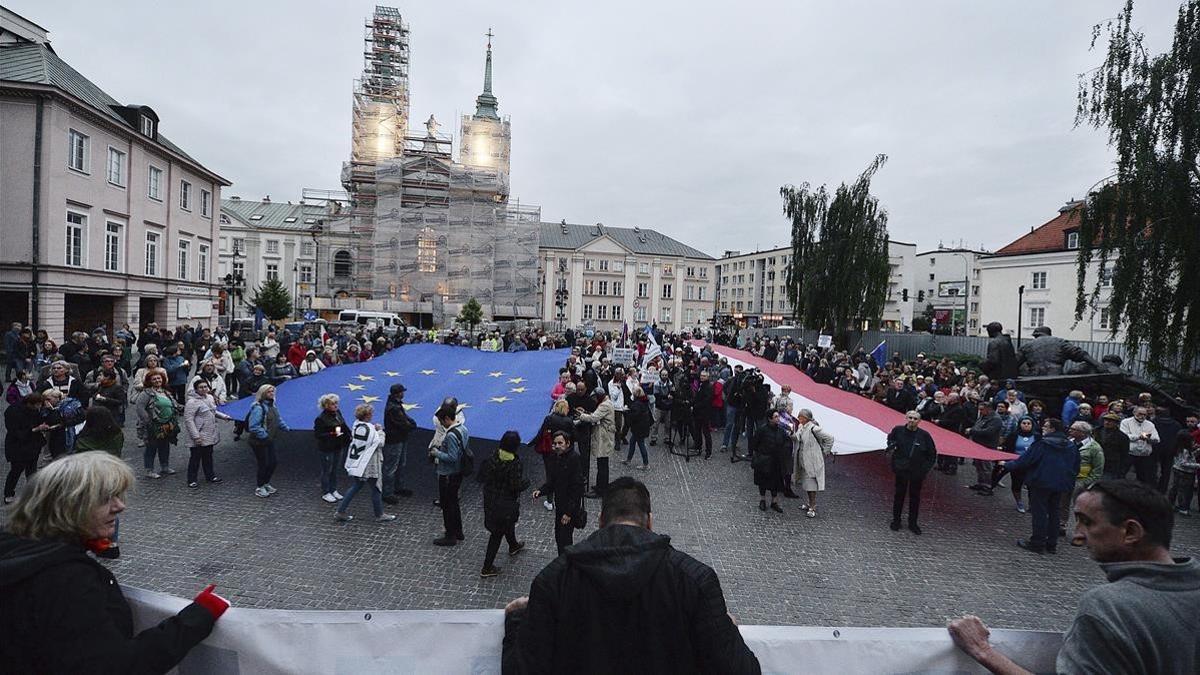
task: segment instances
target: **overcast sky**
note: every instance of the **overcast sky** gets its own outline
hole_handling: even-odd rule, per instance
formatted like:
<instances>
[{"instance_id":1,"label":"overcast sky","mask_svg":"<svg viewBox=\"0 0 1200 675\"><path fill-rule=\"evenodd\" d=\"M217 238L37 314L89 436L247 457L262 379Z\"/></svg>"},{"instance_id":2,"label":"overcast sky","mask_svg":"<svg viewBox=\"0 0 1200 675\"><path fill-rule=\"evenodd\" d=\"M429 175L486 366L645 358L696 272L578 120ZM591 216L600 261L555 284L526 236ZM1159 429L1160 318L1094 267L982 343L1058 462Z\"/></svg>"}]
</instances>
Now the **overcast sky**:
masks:
<instances>
[{"instance_id":1,"label":"overcast sky","mask_svg":"<svg viewBox=\"0 0 1200 675\"><path fill-rule=\"evenodd\" d=\"M852 180L877 152L890 155L872 187L890 214L890 236L927 250L941 243L995 249L1055 215L1057 208L1109 174L1110 154L1099 132L1073 128L1077 75L1101 63L1104 52L1088 52L1091 25L1117 14L1124 0L854 2L837 0L765 3L637 2L499 2L400 3L399 9L411 29L412 126L434 114L457 137L459 114L472 111L481 88L486 30L495 29L494 91L513 126L512 193L524 203L542 205L543 220L654 228L712 254L784 245L790 234L777 190L785 183L831 184ZM297 201L304 187L338 189L340 165L349 155L352 80L362 71L363 22L376 3L253 0L165 3L76 0L1 0L6 6L49 29L56 52L115 98L154 106L164 134L234 184L224 194ZM1168 45L1178 2L1139 0L1136 15L1156 52Z\"/></svg>"}]
</instances>

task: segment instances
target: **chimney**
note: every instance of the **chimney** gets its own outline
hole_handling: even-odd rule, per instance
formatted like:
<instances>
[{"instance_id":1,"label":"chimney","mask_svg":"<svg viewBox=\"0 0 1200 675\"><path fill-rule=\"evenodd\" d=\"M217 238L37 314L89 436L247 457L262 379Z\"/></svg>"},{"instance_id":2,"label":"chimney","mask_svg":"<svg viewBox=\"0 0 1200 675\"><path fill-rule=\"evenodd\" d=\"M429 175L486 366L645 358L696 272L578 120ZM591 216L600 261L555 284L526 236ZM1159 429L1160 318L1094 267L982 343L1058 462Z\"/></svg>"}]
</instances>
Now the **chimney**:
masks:
<instances>
[{"instance_id":1,"label":"chimney","mask_svg":"<svg viewBox=\"0 0 1200 675\"><path fill-rule=\"evenodd\" d=\"M236 196L231 196L229 199L232 201L240 201L242 197L234 195Z\"/></svg>"},{"instance_id":2,"label":"chimney","mask_svg":"<svg viewBox=\"0 0 1200 675\"><path fill-rule=\"evenodd\" d=\"M265 203L270 203L271 201L270 195L268 195L264 197L262 201Z\"/></svg>"}]
</instances>

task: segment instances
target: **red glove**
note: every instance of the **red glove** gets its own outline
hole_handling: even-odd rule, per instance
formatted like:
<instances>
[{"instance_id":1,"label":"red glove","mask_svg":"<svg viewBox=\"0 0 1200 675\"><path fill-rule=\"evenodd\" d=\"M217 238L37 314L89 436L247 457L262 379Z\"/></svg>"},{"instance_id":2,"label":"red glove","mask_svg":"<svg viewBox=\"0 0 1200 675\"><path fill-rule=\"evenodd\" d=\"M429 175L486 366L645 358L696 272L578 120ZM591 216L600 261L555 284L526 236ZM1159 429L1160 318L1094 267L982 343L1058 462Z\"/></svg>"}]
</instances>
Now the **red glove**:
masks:
<instances>
[{"instance_id":1,"label":"red glove","mask_svg":"<svg viewBox=\"0 0 1200 675\"><path fill-rule=\"evenodd\" d=\"M216 621L231 605L229 601L213 592L215 585L210 584L194 598L194 602L207 610Z\"/></svg>"}]
</instances>

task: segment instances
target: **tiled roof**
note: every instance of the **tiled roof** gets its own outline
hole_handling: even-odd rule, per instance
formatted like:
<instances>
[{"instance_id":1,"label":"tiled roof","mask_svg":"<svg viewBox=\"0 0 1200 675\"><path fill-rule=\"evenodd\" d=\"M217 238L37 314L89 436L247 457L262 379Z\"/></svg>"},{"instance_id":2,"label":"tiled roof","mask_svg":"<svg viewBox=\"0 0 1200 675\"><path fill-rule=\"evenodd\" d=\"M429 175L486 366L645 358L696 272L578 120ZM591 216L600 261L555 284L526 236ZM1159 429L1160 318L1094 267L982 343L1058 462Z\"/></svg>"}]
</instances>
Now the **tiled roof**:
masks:
<instances>
[{"instance_id":1,"label":"tiled roof","mask_svg":"<svg viewBox=\"0 0 1200 675\"><path fill-rule=\"evenodd\" d=\"M603 233L620 245L639 255L652 255L712 260L713 257L654 230L601 226ZM597 226L541 222L540 246L546 248L575 250L581 248L599 237Z\"/></svg>"},{"instance_id":2,"label":"tiled roof","mask_svg":"<svg viewBox=\"0 0 1200 675\"><path fill-rule=\"evenodd\" d=\"M1078 211L1083 202L1071 202L1061 208L1057 216L995 252L996 256L1064 251L1068 250L1066 243L1066 235L1068 231L1079 228L1080 223Z\"/></svg>"},{"instance_id":3,"label":"tiled roof","mask_svg":"<svg viewBox=\"0 0 1200 675\"><path fill-rule=\"evenodd\" d=\"M317 223L305 221L316 221L326 217L326 210L323 206L222 198L221 203L221 212L239 221L248 227L308 231ZM262 216L255 220L253 216ZM292 222L286 221L293 218Z\"/></svg>"},{"instance_id":4,"label":"tiled roof","mask_svg":"<svg viewBox=\"0 0 1200 675\"><path fill-rule=\"evenodd\" d=\"M69 65L45 45L33 43L22 43L0 48L0 81L11 81L52 86L80 100L114 122L133 131L138 131L109 106L124 106ZM217 175L159 133L156 139L160 145L205 171Z\"/></svg>"}]
</instances>

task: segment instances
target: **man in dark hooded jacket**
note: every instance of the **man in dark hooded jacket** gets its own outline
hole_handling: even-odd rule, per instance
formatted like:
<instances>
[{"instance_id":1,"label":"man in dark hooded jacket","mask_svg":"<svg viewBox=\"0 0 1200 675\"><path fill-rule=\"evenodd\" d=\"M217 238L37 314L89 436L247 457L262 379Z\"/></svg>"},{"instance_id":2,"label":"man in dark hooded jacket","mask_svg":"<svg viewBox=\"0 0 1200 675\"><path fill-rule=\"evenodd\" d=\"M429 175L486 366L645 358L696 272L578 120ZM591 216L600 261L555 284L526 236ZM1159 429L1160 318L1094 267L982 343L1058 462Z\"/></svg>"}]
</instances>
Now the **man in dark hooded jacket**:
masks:
<instances>
[{"instance_id":1,"label":"man in dark hooded jacket","mask_svg":"<svg viewBox=\"0 0 1200 675\"><path fill-rule=\"evenodd\" d=\"M746 644L727 610L717 574L708 566L671 547L669 537L653 533L649 492L643 483L625 476L611 483L604 496L599 523L600 529L545 567L533 581L529 597L515 599L506 607L503 673L599 673L642 672L667 673L761 673L759 661Z\"/></svg>"}]
</instances>

